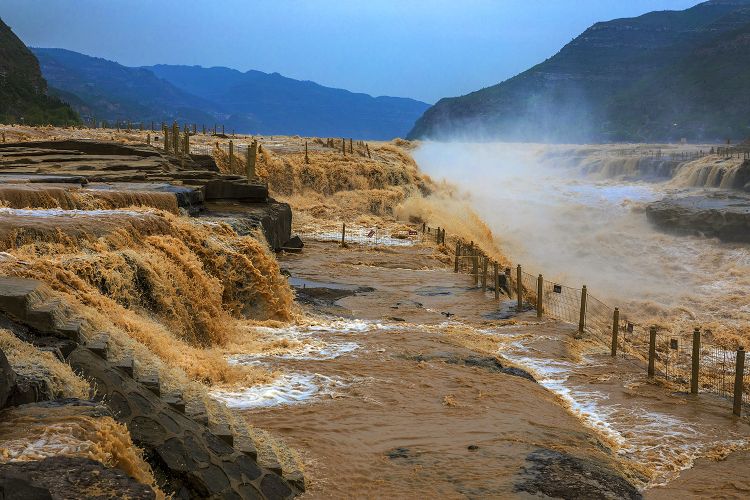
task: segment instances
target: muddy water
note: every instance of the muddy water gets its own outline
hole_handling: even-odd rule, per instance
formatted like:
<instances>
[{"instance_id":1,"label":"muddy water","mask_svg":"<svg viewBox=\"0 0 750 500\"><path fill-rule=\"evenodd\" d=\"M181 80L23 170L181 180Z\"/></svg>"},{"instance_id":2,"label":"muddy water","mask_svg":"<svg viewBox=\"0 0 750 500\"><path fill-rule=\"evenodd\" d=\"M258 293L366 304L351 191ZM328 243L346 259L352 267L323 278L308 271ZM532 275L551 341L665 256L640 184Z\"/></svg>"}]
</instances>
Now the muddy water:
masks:
<instances>
[{"instance_id":1,"label":"muddy water","mask_svg":"<svg viewBox=\"0 0 750 500\"><path fill-rule=\"evenodd\" d=\"M526 475L529 454L539 449L551 449L594 460L628 472L630 479L649 495L668 496L674 483L699 491L708 483L720 494L731 496L743 491L742 484L722 482L746 458L750 429L746 421L731 419L727 402L706 394L694 399L647 381L644 366L603 355L601 348L573 340L571 326L523 316L509 322L492 320L504 306L471 286L467 275L454 275L432 259L430 250L353 248L341 251L335 244L311 243L303 254L283 257L281 265L291 271L296 284L319 289L371 290L307 307L312 311L325 311L329 316L311 316L303 324L283 329L265 329L264 333L299 342L289 350L268 354L234 355L233 363L264 364L285 374L274 385L259 388L253 393L224 394L229 405L245 409L249 421L280 436L303 453L306 463L310 498L385 497L411 498L425 494L450 498L499 498L522 495L515 490ZM478 366L468 366L460 361L489 354L533 372L540 384ZM730 455L726 462L713 461Z\"/></svg>"},{"instance_id":2,"label":"muddy water","mask_svg":"<svg viewBox=\"0 0 750 500\"><path fill-rule=\"evenodd\" d=\"M721 243L714 239L665 234L652 227L646 219L644 208L647 203L661 198L675 186L670 182L646 182L621 178L603 180L597 175L587 176L570 164L585 162L586 154L599 155L597 147L570 149L571 158L562 157L550 160L547 154L553 147L534 145L488 144L427 144L414 153L420 167L436 178L444 177L459 184L468 194L474 206L495 233L503 250L510 259L525 266L531 274L541 274L579 289L585 283L592 295L620 308L626 314L643 323L655 322L682 332L691 331L694 326L702 326L720 334L724 330L743 335L750 317L747 289L750 283L750 246Z\"/></svg>"},{"instance_id":3,"label":"muddy water","mask_svg":"<svg viewBox=\"0 0 750 500\"><path fill-rule=\"evenodd\" d=\"M308 498L412 498L424 495L446 498L512 497L528 455L537 449L554 449L613 465L596 436L555 400L556 396L534 382L479 366L467 366L462 361L482 354L464 347L458 339L440 332L451 331L456 318L481 317L496 311L498 306L468 286L466 277L435 268L426 251L404 250L340 249L332 244L314 243L306 247L304 255L284 257L282 265L307 284L332 283L375 288L337 301L333 307L344 317L311 319L309 324L275 331L276 335L319 344L316 356L302 348L278 355L235 356L234 361L264 363L283 371L288 379L307 377L313 388L278 387L243 399L238 393L230 404L246 408L250 423L280 435L303 453L307 463Z\"/></svg>"}]
</instances>

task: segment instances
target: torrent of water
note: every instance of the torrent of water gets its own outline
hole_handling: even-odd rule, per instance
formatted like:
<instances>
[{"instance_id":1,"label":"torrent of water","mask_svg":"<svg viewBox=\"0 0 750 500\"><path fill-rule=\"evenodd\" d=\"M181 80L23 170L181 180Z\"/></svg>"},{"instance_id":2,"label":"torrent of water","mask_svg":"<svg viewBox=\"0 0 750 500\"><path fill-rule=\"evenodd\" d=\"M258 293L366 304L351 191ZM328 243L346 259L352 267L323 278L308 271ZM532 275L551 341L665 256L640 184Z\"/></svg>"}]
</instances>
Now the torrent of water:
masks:
<instances>
[{"instance_id":1,"label":"torrent of water","mask_svg":"<svg viewBox=\"0 0 750 500\"><path fill-rule=\"evenodd\" d=\"M745 245L721 243L713 239L665 234L658 231L647 222L644 212L645 203L658 199L667 192L668 184L622 179L592 179L569 167L570 163L549 160L545 146L509 144L448 144L426 143L414 153L420 166L436 178L447 178L458 183L497 237L504 252L515 262L521 263L530 274L542 273L549 279L576 287L586 283L591 294L615 306L642 323L655 323L679 332L691 331L694 326L710 328L717 337L743 338L750 315L746 291L750 283L750 249ZM580 150L572 150L580 158Z\"/></svg>"}]
</instances>

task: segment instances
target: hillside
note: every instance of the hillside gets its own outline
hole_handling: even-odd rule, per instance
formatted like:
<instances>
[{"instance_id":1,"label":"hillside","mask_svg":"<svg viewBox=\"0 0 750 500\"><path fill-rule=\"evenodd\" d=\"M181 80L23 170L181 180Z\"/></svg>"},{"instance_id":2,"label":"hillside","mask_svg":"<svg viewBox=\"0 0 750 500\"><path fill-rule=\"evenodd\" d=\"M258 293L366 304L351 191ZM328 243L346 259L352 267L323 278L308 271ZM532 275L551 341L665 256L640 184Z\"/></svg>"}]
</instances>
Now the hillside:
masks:
<instances>
[{"instance_id":1,"label":"hillside","mask_svg":"<svg viewBox=\"0 0 750 500\"><path fill-rule=\"evenodd\" d=\"M4 123L49 124L61 125L77 123L78 118L71 108L58 99L47 94L47 84L43 77L37 60L25 45L1 19L0 22L0 122Z\"/></svg>"},{"instance_id":2,"label":"hillside","mask_svg":"<svg viewBox=\"0 0 750 500\"><path fill-rule=\"evenodd\" d=\"M38 58L44 75L59 96L67 101L86 119L143 121L147 123L176 120L182 122L213 123L215 119L215 106L177 88L144 69L127 67L104 59L92 57L62 49L33 48L34 52Z\"/></svg>"},{"instance_id":3,"label":"hillside","mask_svg":"<svg viewBox=\"0 0 750 500\"><path fill-rule=\"evenodd\" d=\"M576 38L553 57L507 81L461 97L442 99L419 119L409 136L413 138L447 138L464 135L473 137L556 142L616 141L627 140L651 141L676 139L686 137L692 140L713 140L729 136L737 138L747 136L745 125L735 123L727 126L723 112L704 114L705 110L719 103L733 102L735 106L742 102L741 95L714 70L734 66L732 78L742 79L746 69L734 59L735 55L722 40L726 38L742 39L750 21L750 0L712 0L683 11L652 12L636 18L615 20L596 24ZM736 114L747 116L749 109L737 107Z\"/></svg>"},{"instance_id":4,"label":"hillside","mask_svg":"<svg viewBox=\"0 0 750 500\"><path fill-rule=\"evenodd\" d=\"M61 49L35 48L34 52L39 59L43 73L57 93L88 119L95 117L101 120L172 121L212 125L218 123L235 132L262 134L294 134L312 136L341 136L368 139L388 139L406 135L416 119L428 108L428 104L409 99L378 97L325 87L312 82L294 80L277 74L268 74L252 70L244 73L228 68L210 68L162 65L138 68L127 67L114 62Z\"/></svg>"},{"instance_id":5,"label":"hillside","mask_svg":"<svg viewBox=\"0 0 750 500\"><path fill-rule=\"evenodd\" d=\"M405 135L415 121L429 106L425 103L411 99L390 97L374 97L341 89L325 87L313 82L295 80L276 73L269 74L252 70L243 73L229 68L215 67L157 65L147 68L177 87L216 103L229 115L227 122L238 129L252 128L266 134L294 134L321 136L340 136L376 139L390 139Z\"/></svg>"}]
</instances>

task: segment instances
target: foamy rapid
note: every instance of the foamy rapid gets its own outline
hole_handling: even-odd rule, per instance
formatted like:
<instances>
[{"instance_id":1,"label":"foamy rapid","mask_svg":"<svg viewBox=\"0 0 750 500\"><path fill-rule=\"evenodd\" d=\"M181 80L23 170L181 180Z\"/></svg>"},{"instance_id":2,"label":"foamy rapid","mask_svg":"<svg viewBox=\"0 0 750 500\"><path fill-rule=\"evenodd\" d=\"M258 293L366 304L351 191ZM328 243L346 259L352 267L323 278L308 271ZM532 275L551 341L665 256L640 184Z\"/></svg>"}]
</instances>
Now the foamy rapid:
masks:
<instances>
[{"instance_id":1,"label":"foamy rapid","mask_svg":"<svg viewBox=\"0 0 750 500\"><path fill-rule=\"evenodd\" d=\"M314 398L326 395L334 395L336 391L346 387L346 383L341 380L319 374L289 373L281 376L272 383L233 391L217 390L211 391L211 396L224 403L230 408L241 409L263 408L280 405L298 404L308 402Z\"/></svg>"},{"instance_id":2,"label":"foamy rapid","mask_svg":"<svg viewBox=\"0 0 750 500\"><path fill-rule=\"evenodd\" d=\"M689 332L696 326L711 328L716 335L724 329L739 332L750 322L750 309L745 292L750 284L750 246L721 243L713 239L666 234L649 225L644 212L645 204L664 197L670 187L668 182L647 182L623 178L602 180L584 175L572 165L579 165L590 155L599 154L596 146L578 150L570 148L568 153L550 157L548 146L509 144L448 144L426 143L414 153L420 167L436 178L444 177L464 190L475 208L491 228L506 255L532 275L541 273L548 279L576 288L586 283L590 295L619 308L623 314L641 323L657 323L676 331Z\"/></svg>"},{"instance_id":3,"label":"foamy rapid","mask_svg":"<svg viewBox=\"0 0 750 500\"><path fill-rule=\"evenodd\" d=\"M650 487L665 484L676 477L680 471L691 467L696 459L726 449L747 448L750 444L746 438L729 430L719 434L725 437L720 438L707 431L707 425L684 419L674 414L659 410L649 404L648 400L629 400L627 405L613 400L609 393L577 385L570 380L571 376L599 366L593 359L584 355L578 363L553 359L526 345L527 336L517 333L505 333L500 328L493 333L516 339L502 345L497 354L528 369L540 384L557 395L575 416L615 445L616 451L621 458L637 466L646 465L651 475L643 486Z\"/></svg>"}]
</instances>

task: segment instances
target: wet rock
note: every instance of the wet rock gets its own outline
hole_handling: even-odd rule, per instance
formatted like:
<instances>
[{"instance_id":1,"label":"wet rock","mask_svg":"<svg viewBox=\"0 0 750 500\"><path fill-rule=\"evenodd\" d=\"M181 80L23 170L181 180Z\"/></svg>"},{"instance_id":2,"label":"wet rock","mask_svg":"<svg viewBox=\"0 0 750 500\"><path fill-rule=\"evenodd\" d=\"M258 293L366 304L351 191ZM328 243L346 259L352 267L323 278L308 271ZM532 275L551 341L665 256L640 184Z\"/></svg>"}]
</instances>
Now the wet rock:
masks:
<instances>
[{"instance_id":1,"label":"wet rock","mask_svg":"<svg viewBox=\"0 0 750 500\"><path fill-rule=\"evenodd\" d=\"M270 248L276 251L281 250L285 242L289 241L291 235L292 213L290 206L286 203L282 203L269 199L267 203L241 203L211 202L206 205L207 211L201 216L229 224L241 236L252 234L258 227L262 230Z\"/></svg>"},{"instance_id":2,"label":"wet rock","mask_svg":"<svg viewBox=\"0 0 750 500\"><path fill-rule=\"evenodd\" d=\"M491 371L524 378L532 382L537 382L533 376L525 370L515 367L504 367L497 358L471 355L464 357L452 354L422 355L403 356L407 359L419 362L426 362L436 360L451 364L482 368Z\"/></svg>"},{"instance_id":3,"label":"wet rock","mask_svg":"<svg viewBox=\"0 0 750 500\"><path fill-rule=\"evenodd\" d=\"M729 242L750 242L750 195L725 191L705 193L701 195L671 196L650 204L646 207L646 216L651 223L664 230L675 233L713 237Z\"/></svg>"},{"instance_id":4,"label":"wet rock","mask_svg":"<svg viewBox=\"0 0 750 500\"><path fill-rule=\"evenodd\" d=\"M16 378L15 373L11 367L4 353L0 349L0 408L3 408L13 392L16 382Z\"/></svg>"},{"instance_id":5,"label":"wet rock","mask_svg":"<svg viewBox=\"0 0 750 500\"><path fill-rule=\"evenodd\" d=\"M538 449L528 455L526 459L527 465L522 468L520 480L515 484L515 491L554 498L577 499L638 499L643 498L636 488L614 470L588 459L580 458L564 453L547 449Z\"/></svg>"},{"instance_id":6,"label":"wet rock","mask_svg":"<svg viewBox=\"0 0 750 500\"><path fill-rule=\"evenodd\" d=\"M250 183L246 181L236 181L218 179L209 181L205 184L204 189L205 198L207 201L218 200L240 200L248 202L265 203L268 198L268 189L266 185L258 183Z\"/></svg>"},{"instance_id":7,"label":"wet rock","mask_svg":"<svg viewBox=\"0 0 750 500\"><path fill-rule=\"evenodd\" d=\"M220 171L212 155L190 154L191 159L194 161L199 169L204 170L216 172L220 172Z\"/></svg>"},{"instance_id":8,"label":"wet rock","mask_svg":"<svg viewBox=\"0 0 750 500\"><path fill-rule=\"evenodd\" d=\"M251 459L209 432L207 427L176 411L149 390L87 349L79 348L72 352L68 360L74 370L96 383L98 396L111 410L115 418L127 426L135 444L144 449L145 456L164 488L179 498L259 498L256 492L261 491L268 498L287 498L296 493L284 480L273 472L247 463ZM245 485L250 481L254 484L249 487ZM269 496L267 492L271 492L276 496Z\"/></svg>"},{"instance_id":9,"label":"wet rock","mask_svg":"<svg viewBox=\"0 0 750 500\"><path fill-rule=\"evenodd\" d=\"M20 462L0 464L0 498L11 499L71 499L102 499L125 498L135 500L144 500L157 498L151 488L134 480L117 468L109 468L98 462L86 458L76 457L57 456L38 461Z\"/></svg>"},{"instance_id":10,"label":"wet rock","mask_svg":"<svg viewBox=\"0 0 750 500\"><path fill-rule=\"evenodd\" d=\"M466 448L471 451L475 451L479 449L479 446L475 445L470 445Z\"/></svg>"},{"instance_id":11,"label":"wet rock","mask_svg":"<svg viewBox=\"0 0 750 500\"><path fill-rule=\"evenodd\" d=\"M388 459L406 459L411 457L410 450L404 447L397 447L387 452Z\"/></svg>"},{"instance_id":12,"label":"wet rock","mask_svg":"<svg viewBox=\"0 0 750 500\"><path fill-rule=\"evenodd\" d=\"M16 374L16 384L7 402L8 406L16 406L50 400L54 398L54 394L52 389L44 379L37 378Z\"/></svg>"},{"instance_id":13,"label":"wet rock","mask_svg":"<svg viewBox=\"0 0 750 500\"><path fill-rule=\"evenodd\" d=\"M303 248L304 247L304 243L299 236L295 235L285 243L284 242L283 248L286 249L294 249L299 250Z\"/></svg>"}]
</instances>

